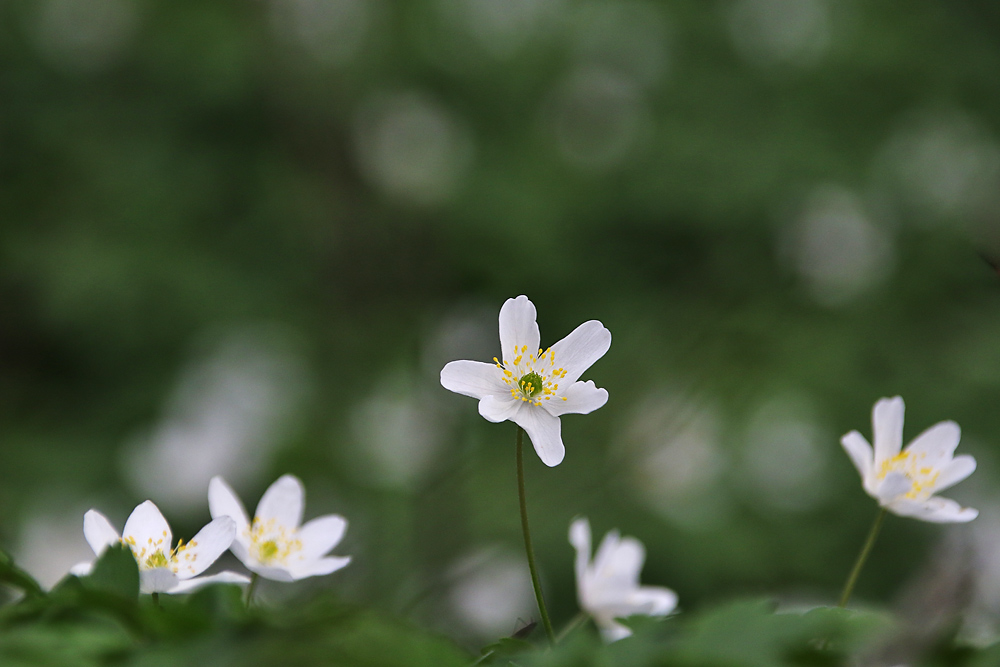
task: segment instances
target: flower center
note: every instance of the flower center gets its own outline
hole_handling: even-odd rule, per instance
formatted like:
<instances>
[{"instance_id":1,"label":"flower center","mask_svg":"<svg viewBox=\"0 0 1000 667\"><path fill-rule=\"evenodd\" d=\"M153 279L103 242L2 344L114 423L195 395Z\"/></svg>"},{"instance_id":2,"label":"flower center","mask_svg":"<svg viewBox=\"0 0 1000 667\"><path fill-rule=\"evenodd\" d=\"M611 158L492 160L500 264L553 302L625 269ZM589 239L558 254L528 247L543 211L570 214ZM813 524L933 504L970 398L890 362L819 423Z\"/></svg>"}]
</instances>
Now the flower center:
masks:
<instances>
[{"instance_id":1,"label":"flower center","mask_svg":"<svg viewBox=\"0 0 1000 667\"><path fill-rule=\"evenodd\" d=\"M510 389L512 397L541 407L543 400L551 400L554 396L564 401L566 397L557 395L559 388L558 381L566 375L567 371L563 368L555 366L554 353L551 348L544 351L540 349L536 353L528 354L526 345L513 347L513 356L502 361L494 357L495 364L503 373L502 379Z\"/></svg>"},{"instance_id":2,"label":"flower center","mask_svg":"<svg viewBox=\"0 0 1000 667\"><path fill-rule=\"evenodd\" d=\"M265 521L255 517L251 527L245 531L250 541L251 555L259 562L266 565L273 563L283 565L287 564L287 559L294 553L301 550L303 544L296 536L297 531L277 524L273 518Z\"/></svg>"},{"instance_id":3,"label":"flower center","mask_svg":"<svg viewBox=\"0 0 1000 667\"><path fill-rule=\"evenodd\" d=\"M183 554L191 546L197 546L196 541L185 544L181 539L175 548L170 550L167 542L168 551L164 551L163 547L167 537L166 531L163 538L155 540L148 538L145 545L138 545L133 536L124 537L121 541L128 545L141 570L145 570L166 567L177 573L180 567L180 557L183 555L183 559L189 563L197 559L197 554Z\"/></svg>"},{"instance_id":4,"label":"flower center","mask_svg":"<svg viewBox=\"0 0 1000 667\"><path fill-rule=\"evenodd\" d=\"M882 462L877 474L878 479L883 479L891 472L901 473L911 481L911 488L904 496L910 499L925 499L932 495L940 471L933 466L923 464L926 453L915 454L907 452L903 452Z\"/></svg>"}]
</instances>

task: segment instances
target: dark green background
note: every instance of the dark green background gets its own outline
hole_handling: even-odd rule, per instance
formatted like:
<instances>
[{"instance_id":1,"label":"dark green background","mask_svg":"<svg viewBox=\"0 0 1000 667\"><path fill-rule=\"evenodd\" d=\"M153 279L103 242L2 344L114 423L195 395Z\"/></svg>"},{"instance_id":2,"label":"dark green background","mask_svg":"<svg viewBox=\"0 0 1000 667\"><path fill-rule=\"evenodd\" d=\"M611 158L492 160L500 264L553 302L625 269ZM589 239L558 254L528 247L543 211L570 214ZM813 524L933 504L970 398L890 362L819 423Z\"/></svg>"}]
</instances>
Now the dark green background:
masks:
<instances>
[{"instance_id":1,"label":"dark green background","mask_svg":"<svg viewBox=\"0 0 1000 667\"><path fill-rule=\"evenodd\" d=\"M185 538L208 520L206 503L163 501L154 492L179 471L163 465L148 485L130 469L129 451L170 414L179 383L235 344L237 365L275 354L278 380L262 402L288 404L282 427L263 435L258 468L235 485L251 508L267 484L285 471L301 476L309 492L306 517L340 511L352 522L338 553L354 555L352 566L325 579L263 590L276 599L315 587L402 615L466 641L471 631L448 602L457 560L486 547L520 556L512 424L491 425L477 415L475 401L445 393L436 374L448 360L496 355L496 314L506 298L526 293L537 306L544 347L586 319L599 319L613 332L612 350L584 375L611 393L606 408L563 420L566 462L552 470L529 458L528 494L538 555L557 624L576 613L568 523L577 514L589 515L597 537L613 526L646 542L645 581L675 588L686 611L738 594L768 594L793 605L833 601L876 510L837 441L851 428L870 436L870 408L882 396L902 395L907 403L906 440L943 418L957 420L980 471L948 494L984 511L970 527L939 527L891 517L856 593L859 600L893 605L942 542L963 556L948 561L992 626L996 601L969 561L987 557L996 481L1000 414L1000 280L977 254L1000 254L1000 13L991 2L676 1L667 3L473 2L152 1L46 0L0 4L0 547L22 555L32 526L49 516L73 529L52 538L52 551L82 545L82 512L97 505L120 527L131 507L150 496ZM362 435L383 426L397 433L402 447L430 446L427 462L386 478ZM642 456L673 446L663 482Z\"/></svg>"}]
</instances>

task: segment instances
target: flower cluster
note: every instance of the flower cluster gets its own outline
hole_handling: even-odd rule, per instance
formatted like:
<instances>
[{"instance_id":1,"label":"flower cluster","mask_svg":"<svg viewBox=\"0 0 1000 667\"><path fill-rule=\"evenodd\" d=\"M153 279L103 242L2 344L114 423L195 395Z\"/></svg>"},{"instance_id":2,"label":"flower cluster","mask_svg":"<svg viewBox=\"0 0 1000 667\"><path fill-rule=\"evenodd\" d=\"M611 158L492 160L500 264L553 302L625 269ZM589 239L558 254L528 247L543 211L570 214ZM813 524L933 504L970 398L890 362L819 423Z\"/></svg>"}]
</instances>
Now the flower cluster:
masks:
<instances>
[{"instance_id":1,"label":"flower cluster","mask_svg":"<svg viewBox=\"0 0 1000 667\"><path fill-rule=\"evenodd\" d=\"M221 477L212 478L209 489L209 504L213 519L186 544L180 539L174 547L171 529L156 505L148 500L136 507L128 518L120 536L103 513L91 509L84 516L84 534L94 553L99 557L107 547L121 543L128 545L139 567L141 593L186 593L211 583L250 583L249 577L228 571L209 576L199 576L228 549L254 573L269 579L287 581L331 573L347 565L350 557L324 557L343 537L347 524L345 518L335 515L320 517L300 526L304 505L304 489L301 481L291 475L284 475L272 484L261 499L252 523L248 519L242 503ZM79 563L71 569L70 573L82 577L91 571L93 563Z\"/></svg>"}]
</instances>

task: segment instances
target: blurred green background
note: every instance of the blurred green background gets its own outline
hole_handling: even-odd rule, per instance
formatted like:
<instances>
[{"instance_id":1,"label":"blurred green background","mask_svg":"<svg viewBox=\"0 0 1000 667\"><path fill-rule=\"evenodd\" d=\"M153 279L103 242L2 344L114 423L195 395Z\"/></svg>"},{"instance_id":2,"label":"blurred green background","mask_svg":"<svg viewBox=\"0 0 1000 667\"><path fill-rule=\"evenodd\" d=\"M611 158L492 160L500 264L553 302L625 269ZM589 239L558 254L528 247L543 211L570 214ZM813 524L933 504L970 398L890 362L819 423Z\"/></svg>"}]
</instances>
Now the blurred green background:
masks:
<instances>
[{"instance_id":1,"label":"blurred green background","mask_svg":"<svg viewBox=\"0 0 1000 667\"><path fill-rule=\"evenodd\" d=\"M272 600L320 592L386 609L470 645L511 632L536 615L523 561L514 472L514 426L483 421L474 401L442 390L437 373L450 359L489 359L498 352L496 316L504 299L526 293L537 306L544 347L587 319L599 319L613 332L612 350L583 376L611 392L606 408L563 420L566 462L551 470L528 458L529 511L547 593L557 626L577 612L567 527L575 515L588 515L597 535L615 527L646 542L645 582L673 587L687 611L736 595L769 594L788 607L833 603L876 510L838 441L851 428L870 436L870 410L877 398L901 394L907 402L906 440L940 420L956 419L981 469L949 494L983 513L972 525L944 528L891 517L856 593L858 601L899 607L933 589L937 607L961 612L966 635L987 642L1000 630L1000 495L994 492L1000 423L1000 279L977 254L1000 254L1000 9L988 0L572 2L568 0L230 0L9 0L0 4L0 545L49 585L90 552L82 536L82 513L97 506L120 527L134 504L153 498L183 538L207 522L207 479L222 473L251 507L278 474L293 472L307 484L306 518L337 511L351 522L337 553L355 557L350 567L326 578L261 589Z\"/></svg>"}]
</instances>

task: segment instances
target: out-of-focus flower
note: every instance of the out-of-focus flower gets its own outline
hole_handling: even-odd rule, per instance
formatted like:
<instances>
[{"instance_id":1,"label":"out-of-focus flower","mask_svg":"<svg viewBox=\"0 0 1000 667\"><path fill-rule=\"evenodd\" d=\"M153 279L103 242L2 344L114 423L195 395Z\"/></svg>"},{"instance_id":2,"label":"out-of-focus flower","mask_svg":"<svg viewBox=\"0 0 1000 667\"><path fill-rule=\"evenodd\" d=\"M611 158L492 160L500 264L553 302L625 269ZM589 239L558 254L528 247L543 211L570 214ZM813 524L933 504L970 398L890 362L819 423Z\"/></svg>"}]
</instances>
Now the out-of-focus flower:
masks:
<instances>
[{"instance_id":1,"label":"out-of-focus flower","mask_svg":"<svg viewBox=\"0 0 1000 667\"><path fill-rule=\"evenodd\" d=\"M300 526L304 505L304 489L301 481L293 475L284 475L274 482L265 492L258 505L252 523L248 518L242 502L221 477L214 477L209 484L209 504L212 517L229 517L235 522L236 530L231 550L250 570L266 578L281 581L292 581L312 576L329 574L346 566L351 561L350 557L326 557L327 553L340 542L346 530L347 521L339 515L328 515L316 518Z\"/></svg>"},{"instance_id":2,"label":"out-of-focus flower","mask_svg":"<svg viewBox=\"0 0 1000 667\"><path fill-rule=\"evenodd\" d=\"M577 327L568 336L544 351L538 347L540 339L535 307L525 295L505 301L499 316L499 326L502 360L494 357L494 364L465 360L449 362L441 371L441 384L448 390L479 399L479 413L491 422L512 421L525 430L542 462L549 466L556 466L563 460L565 451L561 436L560 416L566 414L586 414L604 406L609 394L591 381L577 381L581 374L608 351L612 336L599 320L590 320Z\"/></svg>"},{"instance_id":3,"label":"out-of-focus flower","mask_svg":"<svg viewBox=\"0 0 1000 667\"><path fill-rule=\"evenodd\" d=\"M145 593L185 593L211 583L249 583L248 577L227 571L204 577L196 576L208 568L232 543L237 529L233 520L223 517L215 519L205 526L186 545L182 540L172 549L172 534L168 524L155 504L148 500L135 508L127 520L121 537L103 514L93 509L86 512L84 519L84 535L95 554L100 556L108 546L124 543L129 546L138 564L140 577L140 592ZM79 563L70 570L73 575L82 576L90 573L94 563Z\"/></svg>"},{"instance_id":4,"label":"out-of-focus flower","mask_svg":"<svg viewBox=\"0 0 1000 667\"><path fill-rule=\"evenodd\" d=\"M611 642L630 636L633 631L614 619L635 615L664 616L676 609L678 595L667 587L639 586L639 575L645 559L645 549L641 542L631 537L621 538L617 531L607 532L591 563L591 529L587 518L578 518L570 525L569 540L576 550L576 573L579 602L584 611L594 619L606 641Z\"/></svg>"},{"instance_id":5,"label":"out-of-focus flower","mask_svg":"<svg viewBox=\"0 0 1000 667\"><path fill-rule=\"evenodd\" d=\"M979 512L971 508L962 508L956 501L934 495L967 478L976 469L976 462L971 455L952 456L960 440L960 427L953 421L940 422L922 433L901 452L904 411L904 401L898 396L891 399L883 398L875 404L872 414L874 449L858 431L851 431L842 437L841 442L861 476L865 491L884 508L898 515L939 523L972 521Z\"/></svg>"}]
</instances>

